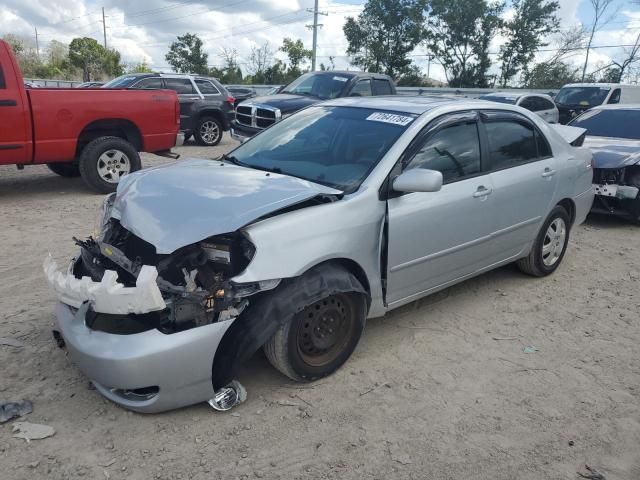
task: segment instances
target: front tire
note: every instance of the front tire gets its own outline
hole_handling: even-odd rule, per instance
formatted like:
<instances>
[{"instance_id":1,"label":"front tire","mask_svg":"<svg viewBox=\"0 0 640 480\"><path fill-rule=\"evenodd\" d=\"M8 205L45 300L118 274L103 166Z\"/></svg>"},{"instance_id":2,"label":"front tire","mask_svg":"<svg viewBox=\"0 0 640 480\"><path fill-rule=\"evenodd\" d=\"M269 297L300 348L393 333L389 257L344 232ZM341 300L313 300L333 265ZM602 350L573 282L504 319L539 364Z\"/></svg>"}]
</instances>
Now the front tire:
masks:
<instances>
[{"instance_id":1,"label":"front tire","mask_svg":"<svg viewBox=\"0 0 640 480\"><path fill-rule=\"evenodd\" d=\"M222 138L223 132L223 128L221 123L217 118L206 116L200 119L194 132L193 133L196 143L202 146L214 146L219 144Z\"/></svg>"},{"instance_id":2,"label":"front tire","mask_svg":"<svg viewBox=\"0 0 640 480\"><path fill-rule=\"evenodd\" d=\"M79 161L80 174L87 185L98 193L110 193L115 191L120 180L124 176L140 169L141 165L139 154L133 145L127 141L118 137L107 136L95 139L86 145L82 151Z\"/></svg>"},{"instance_id":3,"label":"front tire","mask_svg":"<svg viewBox=\"0 0 640 480\"><path fill-rule=\"evenodd\" d=\"M568 243L571 225L570 220L570 216L564 208L560 206L556 206L550 213L539 232L534 244L528 256L517 261L517 266L522 272L532 276L541 277L549 275L557 269L561 262L565 254Z\"/></svg>"},{"instance_id":4,"label":"front tire","mask_svg":"<svg viewBox=\"0 0 640 480\"><path fill-rule=\"evenodd\" d=\"M51 163L46 165L52 172L60 176L67 178L72 178L80 176L79 165L76 163Z\"/></svg>"},{"instance_id":5,"label":"front tire","mask_svg":"<svg viewBox=\"0 0 640 480\"><path fill-rule=\"evenodd\" d=\"M362 294L353 292L331 294L320 300L306 305L288 322L282 325L263 347L266 355L271 364L283 374L296 381L309 382L330 375L346 362L356 347L365 325L366 313L366 300Z\"/></svg>"}]
</instances>

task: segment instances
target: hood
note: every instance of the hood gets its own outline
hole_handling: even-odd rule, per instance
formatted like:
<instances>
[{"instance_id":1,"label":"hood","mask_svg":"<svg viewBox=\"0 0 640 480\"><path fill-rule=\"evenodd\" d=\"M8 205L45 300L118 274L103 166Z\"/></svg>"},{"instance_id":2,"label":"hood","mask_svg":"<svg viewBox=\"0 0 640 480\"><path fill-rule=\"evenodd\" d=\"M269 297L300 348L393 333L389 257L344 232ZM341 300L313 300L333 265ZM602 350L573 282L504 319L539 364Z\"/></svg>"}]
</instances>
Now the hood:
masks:
<instances>
[{"instance_id":1,"label":"hood","mask_svg":"<svg viewBox=\"0 0 640 480\"><path fill-rule=\"evenodd\" d=\"M591 149L594 159L594 168L609 169L614 169L621 168L636 164L640 162L640 140L620 138L592 136L586 136L583 146Z\"/></svg>"},{"instance_id":2,"label":"hood","mask_svg":"<svg viewBox=\"0 0 640 480\"><path fill-rule=\"evenodd\" d=\"M287 113L299 110L309 105L321 102L322 100L318 98L309 96L286 94L276 94L273 95L254 97L248 100L245 104L266 105L279 109L283 113Z\"/></svg>"},{"instance_id":3,"label":"hood","mask_svg":"<svg viewBox=\"0 0 640 480\"><path fill-rule=\"evenodd\" d=\"M111 216L119 220L126 229L155 246L158 254L168 254L181 247L195 243L214 235L233 232L263 216L273 212L320 195L339 195L340 191L301 179L284 175L266 172L211 160L195 159L144 170L128 175L120 181Z\"/></svg>"}]
</instances>

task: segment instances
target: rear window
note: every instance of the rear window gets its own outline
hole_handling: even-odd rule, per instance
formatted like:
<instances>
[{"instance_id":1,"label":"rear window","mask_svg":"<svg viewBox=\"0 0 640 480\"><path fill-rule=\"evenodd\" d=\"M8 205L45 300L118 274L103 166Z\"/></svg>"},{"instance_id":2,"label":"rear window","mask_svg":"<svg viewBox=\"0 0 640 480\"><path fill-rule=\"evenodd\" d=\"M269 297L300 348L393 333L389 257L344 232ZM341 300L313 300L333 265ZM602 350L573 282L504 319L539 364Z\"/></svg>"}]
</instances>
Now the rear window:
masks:
<instances>
[{"instance_id":1,"label":"rear window","mask_svg":"<svg viewBox=\"0 0 640 480\"><path fill-rule=\"evenodd\" d=\"M374 79L374 89L375 95L392 95L392 90L390 82L388 80L380 79Z\"/></svg>"},{"instance_id":2,"label":"rear window","mask_svg":"<svg viewBox=\"0 0 640 480\"><path fill-rule=\"evenodd\" d=\"M178 94L194 94L195 92L192 84L190 79L174 78L165 78L165 84L167 89L174 90Z\"/></svg>"},{"instance_id":3,"label":"rear window","mask_svg":"<svg viewBox=\"0 0 640 480\"><path fill-rule=\"evenodd\" d=\"M562 87L554 99L557 104L568 106L589 107L602 104L610 91L610 87L601 87L592 86L588 87Z\"/></svg>"},{"instance_id":4,"label":"rear window","mask_svg":"<svg viewBox=\"0 0 640 480\"><path fill-rule=\"evenodd\" d=\"M102 88L127 88L133 84L137 80L141 77L137 76L125 75L116 78L105 84Z\"/></svg>"},{"instance_id":5,"label":"rear window","mask_svg":"<svg viewBox=\"0 0 640 480\"><path fill-rule=\"evenodd\" d=\"M198 88L203 95L219 95L220 93L219 91L213 83L207 80L202 80L196 79L195 82Z\"/></svg>"},{"instance_id":6,"label":"rear window","mask_svg":"<svg viewBox=\"0 0 640 480\"><path fill-rule=\"evenodd\" d=\"M585 112L584 114L570 122L571 126L583 128L587 130L587 135L607 137L614 137L632 139L640 139L640 109L626 109L606 110L593 110Z\"/></svg>"}]
</instances>

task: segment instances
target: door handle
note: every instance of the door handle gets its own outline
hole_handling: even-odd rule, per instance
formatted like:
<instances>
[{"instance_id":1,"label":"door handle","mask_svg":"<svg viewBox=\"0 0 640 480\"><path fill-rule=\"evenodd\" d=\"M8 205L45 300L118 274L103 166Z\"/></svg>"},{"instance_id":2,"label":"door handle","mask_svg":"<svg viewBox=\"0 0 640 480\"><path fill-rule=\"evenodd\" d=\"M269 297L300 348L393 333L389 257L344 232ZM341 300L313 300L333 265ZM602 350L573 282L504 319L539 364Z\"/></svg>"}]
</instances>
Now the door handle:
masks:
<instances>
[{"instance_id":1,"label":"door handle","mask_svg":"<svg viewBox=\"0 0 640 480\"><path fill-rule=\"evenodd\" d=\"M541 176L544 178L550 177L556 174L556 170L546 167L544 171Z\"/></svg>"},{"instance_id":2,"label":"door handle","mask_svg":"<svg viewBox=\"0 0 640 480\"><path fill-rule=\"evenodd\" d=\"M491 188L487 188L483 186L479 186L477 190L473 193L473 197L476 198L480 198L485 197L491 194L492 193L492 189Z\"/></svg>"},{"instance_id":3,"label":"door handle","mask_svg":"<svg viewBox=\"0 0 640 480\"><path fill-rule=\"evenodd\" d=\"M0 100L0 107L5 106L17 106L17 101L15 100L7 99L4 99Z\"/></svg>"}]
</instances>

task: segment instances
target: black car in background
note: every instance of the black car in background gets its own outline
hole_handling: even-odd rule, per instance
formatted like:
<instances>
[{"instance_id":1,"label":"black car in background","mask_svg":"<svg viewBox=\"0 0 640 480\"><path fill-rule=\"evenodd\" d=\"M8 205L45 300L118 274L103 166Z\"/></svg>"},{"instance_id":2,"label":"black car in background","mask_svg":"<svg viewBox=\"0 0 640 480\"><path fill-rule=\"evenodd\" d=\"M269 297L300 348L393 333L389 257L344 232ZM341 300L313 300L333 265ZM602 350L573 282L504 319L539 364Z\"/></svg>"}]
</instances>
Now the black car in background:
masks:
<instances>
[{"instance_id":1,"label":"black car in background","mask_svg":"<svg viewBox=\"0 0 640 480\"><path fill-rule=\"evenodd\" d=\"M177 93L180 104L180 128L184 135L186 140L193 135L197 144L205 146L213 146L218 144L222 138L223 132L229 130L234 116L234 107L235 99L215 78L182 74L165 74L151 73L149 74L135 74L123 75L105 84L102 88L137 89L164 89L173 90Z\"/></svg>"},{"instance_id":2,"label":"black car in background","mask_svg":"<svg viewBox=\"0 0 640 480\"><path fill-rule=\"evenodd\" d=\"M305 74L283 88L277 94L255 97L244 101L236 107L236 119L233 123L232 135L239 139L252 136L267 127L309 105L334 98L353 96L396 95L396 88L392 79L386 75L363 72L339 71L319 71Z\"/></svg>"},{"instance_id":3,"label":"black car in background","mask_svg":"<svg viewBox=\"0 0 640 480\"><path fill-rule=\"evenodd\" d=\"M228 84L225 88L235 99L234 107L237 107L238 104L243 101L256 96L256 94L254 90L250 88L234 86L228 86Z\"/></svg>"}]
</instances>

